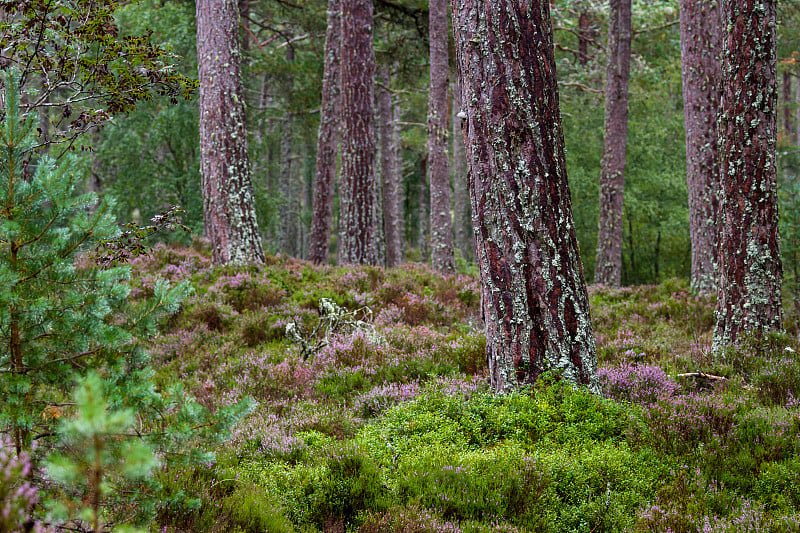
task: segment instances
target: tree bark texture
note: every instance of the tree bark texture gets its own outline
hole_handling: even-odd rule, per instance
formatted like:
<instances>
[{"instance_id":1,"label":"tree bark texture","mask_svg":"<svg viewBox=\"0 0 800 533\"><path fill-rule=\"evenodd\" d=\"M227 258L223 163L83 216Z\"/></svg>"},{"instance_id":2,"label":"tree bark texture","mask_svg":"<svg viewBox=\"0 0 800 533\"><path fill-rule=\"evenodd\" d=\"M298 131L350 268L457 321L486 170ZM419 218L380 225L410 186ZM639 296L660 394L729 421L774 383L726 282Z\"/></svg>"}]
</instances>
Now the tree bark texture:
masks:
<instances>
[{"instance_id":1,"label":"tree bark texture","mask_svg":"<svg viewBox=\"0 0 800 533\"><path fill-rule=\"evenodd\" d=\"M456 248L460 250L465 260L470 261L474 259L471 210L470 205L464 139L462 132L463 121L462 116L461 85L457 78L453 84L453 95L454 99L453 112L453 133L452 166L453 184L454 238Z\"/></svg>"},{"instance_id":2,"label":"tree bark texture","mask_svg":"<svg viewBox=\"0 0 800 533\"><path fill-rule=\"evenodd\" d=\"M781 286L782 271L778 240L778 225L776 171L777 88L776 67L776 0L726 0L722 2L723 16L722 22L728 29L724 42L722 70L723 76L721 113L718 125L722 184L720 263L721 282L719 288L712 350L718 354L745 334L759 335L782 329Z\"/></svg>"},{"instance_id":3,"label":"tree bark texture","mask_svg":"<svg viewBox=\"0 0 800 533\"><path fill-rule=\"evenodd\" d=\"M341 112L340 73L341 11L340 0L328 0L327 26L325 48L325 59L322 86L321 111L318 139L311 231L309 249L309 260L317 264L326 264L328 261L336 169L336 153L339 135L339 117Z\"/></svg>"},{"instance_id":4,"label":"tree bark texture","mask_svg":"<svg viewBox=\"0 0 800 533\"><path fill-rule=\"evenodd\" d=\"M430 182L430 232L431 262L434 270L446 275L454 273L453 228L451 216L450 191L450 180L448 164L448 136L449 132L448 91L449 86L447 0L429 0L430 85L429 92L428 123L428 143Z\"/></svg>"},{"instance_id":5,"label":"tree bark texture","mask_svg":"<svg viewBox=\"0 0 800 533\"><path fill-rule=\"evenodd\" d=\"M559 371L566 380L598 390L596 371L596 348L574 226L566 168L548 1L482 0L453 0L454 32L466 122L464 132L477 252L482 288L482 309L486 326L487 348L491 386L498 393L534 382L545 370Z\"/></svg>"},{"instance_id":6,"label":"tree bark texture","mask_svg":"<svg viewBox=\"0 0 800 533\"><path fill-rule=\"evenodd\" d=\"M374 168L375 150L374 117L373 113L375 62L373 47L373 6L371 0L342 0L342 44L341 53L342 111L344 128L342 148L342 170L340 194L341 207L340 218L339 260L340 264L376 264L374 202L375 192Z\"/></svg>"},{"instance_id":7,"label":"tree bark texture","mask_svg":"<svg viewBox=\"0 0 800 533\"><path fill-rule=\"evenodd\" d=\"M598 240L594 282L618 286L621 282L623 226L623 206L628 118L628 93L631 47L631 0L609 0L608 62L605 99L605 136L599 189Z\"/></svg>"},{"instance_id":8,"label":"tree bark texture","mask_svg":"<svg viewBox=\"0 0 800 533\"><path fill-rule=\"evenodd\" d=\"M719 194L720 182L716 124L721 95L721 71L722 35L720 3L716 0L680 0L681 54L684 110L689 215L691 246L691 286L696 291L714 292L717 286L717 274L719 234Z\"/></svg>"},{"instance_id":9,"label":"tree bark texture","mask_svg":"<svg viewBox=\"0 0 800 533\"><path fill-rule=\"evenodd\" d=\"M378 90L378 111L380 128L381 156L382 193L383 205L383 224L385 240L385 261L386 267L393 267L400 264L402 255L398 214L398 199L399 177L395 160L396 150L394 145L393 114L390 87L391 80L388 67L384 66L380 69L379 76L382 86Z\"/></svg>"},{"instance_id":10,"label":"tree bark texture","mask_svg":"<svg viewBox=\"0 0 800 533\"><path fill-rule=\"evenodd\" d=\"M198 0L196 7L199 87L199 127L201 162L201 184L203 196L205 230L211 242L213 261L218 264L240 264L265 261L255 214L252 184L247 149L247 136L241 78L238 22L239 18L237 0Z\"/></svg>"}]
</instances>

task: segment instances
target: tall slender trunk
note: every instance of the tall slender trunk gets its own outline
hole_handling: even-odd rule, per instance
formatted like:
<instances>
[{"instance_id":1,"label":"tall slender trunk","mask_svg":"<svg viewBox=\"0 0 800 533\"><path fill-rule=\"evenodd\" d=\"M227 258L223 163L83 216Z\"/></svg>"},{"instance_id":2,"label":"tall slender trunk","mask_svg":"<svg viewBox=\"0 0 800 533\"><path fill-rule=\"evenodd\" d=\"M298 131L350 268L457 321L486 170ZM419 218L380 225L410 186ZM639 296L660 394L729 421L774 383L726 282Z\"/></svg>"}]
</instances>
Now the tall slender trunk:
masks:
<instances>
[{"instance_id":1,"label":"tall slender trunk","mask_svg":"<svg viewBox=\"0 0 800 533\"><path fill-rule=\"evenodd\" d=\"M322 96L314 190L313 207L309 252L309 259L313 262L319 264L327 263L332 219L332 210L336 170L336 155L339 133L339 115L341 111L340 76L341 9L340 0L328 0L327 27L325 47L325 61L322 85Z\"/></svg>"},{"instance_id":2,"label":"tall slender trunk","mask_svg":"<svg viewBox=\"0 0 800 533\"><path fill-rule=\"evenodd\" d=\"M717 274L719 234L720 173L716 124L721 95L721 69L722 35L720 3L716 0L680 0L681 52L685 130L689 216L692 254L691 269L691 285L694 290L706 292L715 291L717 286Z\"/></svg>"},{"instance_id":3,"label":"tall slender trunk","mask_svg":"<svg viewBox=\"0 0 800 533\"><path fill-rule=\"evenodd\" d=\"M401 126L402 116L402 107L400 101L396 99L393 105L392 138L392 143L394 163L395 188L396 194L395 202L396 216L397 237L399 244L399 248L398 263L403 263L405 259L405 246L406 242L405 221L406 214L405 207L405 193L403 169Z\"/></svg>"},{"instance_id":4,"label":"tall slender trunk","mask_svg":"<svg viewBox=\"0 0 800 533\"><path fill-rule=\"evenodd\" d=\"M281 227L281 252L296 257L300 252L300 220L301 216L300 191L300 171L293 148L293 113L288 109L282 121L282 136L280 144L280 152L281 178L280 183L282 202Z\"/></svg>"},{"instance_id":5,"label":"tall slender trunk","mask_svg":"<svg viewBox=\"0 0 800 533\"><path fill-rule=\"evenodd\" d=\"M379 76L382 86L378 91L379 96L378 100L381 150L381 166L384 234L385 238L385 255L387 267L397 266L401 261L401 252L400 233L398 219L398 195L399 177L397 172L396 153L394 134L394 126L390 87L391 81L388 66L383 65L380 70Z\"/></svg>"},{"instance_id":6,"label":"tall slender trunk","mask_svg":"<svg viewBox=\"0 0 800 533\"><path fill-rule=\"evenodd\" d=\"M783 71L783 100L784 130L786 139L791 141L795 133L794 118L794 100L792 88L792 73L789 71Z\"/></svg>"},{"instance_id":7,"label":"tall slender trunk","mask_svg":"<svg viewBox=\"0 0 800 533\"><path fill-rule=\"evenodd\" d=\"M342 0L342 46L341 50L342 104L344 129L342 152L342 172L340 194L340 220L339 261L343 264L375 264L377 260L375 247L374 192L375 183L374 176L375 142L373 109L375 62L373 47L373 6L371 0Z\"/></svg>"},{"instance_id":8,"label":"tall slender trunk","mask_svg":"<svg viewBox=\"0 0 800 533\"><path fill-rule=\"evenodd\" d=\"M545 370L559 371L566 380L598 390L596 371L596 348L574 226L567 176L549 8L549 2L518 2L514 0L452 0L454 31L466 122L464 134L470 180L470 191L482 288L482 308L486 326L487 354L492 389L501 392L534 382Z\"/></svg>"},{"instance_id":9,"label":"tall slender trunk","mask_svg":"<svg viewBox=\"0 0 800 533\"><path fill-rule=\"evenodd\" d=\"M453 112L453 136L452 163L453 187L454 235L456 248L461 251L463 258L469 261L474 259L471 212L469 202L469 194L464 143L462 131L463 119L461 96L461 85L456 75L453 85L453 95L454 99Z\"/></svg>"},{"instance_id":10,"label":"tall slender trunk","mask_svg":"<svg viewBox=\"0 0 800 533\"><path fill-rule=\"evenodd\" d=\"M606 87L605 134L600 183L597 255L594 279L595 283L603 283L619 287L621 280L622 246L623 230L623 206L628 118L628 91L631 45L631 0L610 0L610 13L608 41L608 61Z\"/></svg>"},{"instance_id":11,"label":"tall slender trunk","mask_svg":"<svg viewBox=\"0 0 800 533\"><path fill-rule=\"evenodd\" d=\"M592 16L587 10L580 13L578 21L578 61L582 66L586 66L590 58L589 47L590 43L595 40L597 31L593 26L594 21Z\"/></svg>"},{"instance_id":12,"label":"tall slender trunk","mask_svg":"<svg viewBox=\"0 0 800 533\"><path fill-rule=\"evenodd\" d=\"M448 43L447 0L429 0L430 81L428 119L428 145L430 180L430 230L431 262L434 269L446 275L454 272L453 234L450 199L450 185L447 150L449 129L448 124L449 114L447 110L448 76Z\"/></svg>"},{"instance_id":13,"label":"tall slender trunk","mask_svg":"<svg viewBox=\"0 0 800 533\"><path fill-rule=\"evenodd\" d=\"M243 91L241 79L238 22L239 16L236 0L198 0L196 5L199 88L199 129L201 160L201 184L204 206L204 225L211 242L213 261L218 264L264 262L264 257L255 214L250 165L248 160Z\"/></svg>"},{"instance_id":14,"label":"tall slender trunk","mask_svg":"<svg viewBox=\"0 0 800 533\"><path fill-rule=\"evenodd\" d=\"M760 336L782 328L781 287L782 269L779 251L776 172L777 91L776 62L776 1L722 0L723 26L729 29L724 41L721 116L718 124L722 183L720 267L721 278L715 315L716 319L712 348L716 355L746 334Z\"/></svg>"}]
</instances>

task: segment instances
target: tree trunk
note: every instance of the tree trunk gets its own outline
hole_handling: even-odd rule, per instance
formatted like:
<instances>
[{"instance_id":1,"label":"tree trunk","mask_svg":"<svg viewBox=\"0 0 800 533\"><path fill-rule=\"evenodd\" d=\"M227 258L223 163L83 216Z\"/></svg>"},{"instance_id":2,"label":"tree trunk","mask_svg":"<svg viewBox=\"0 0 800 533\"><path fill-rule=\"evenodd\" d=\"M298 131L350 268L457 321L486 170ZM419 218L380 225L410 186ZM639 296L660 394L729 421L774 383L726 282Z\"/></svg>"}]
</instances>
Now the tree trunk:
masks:
<instances>
[{"instance_id":1,"label":"tree trunk","mask_svg":"<svg viewBox=\"0 0 800 533\"><path fill-rule=\"evenodd\" d=\"M430 229L431 263L435 270L446 275L452 274L454 270L453 236L450 199L450 185L447 150L449 129L448 122L449 114L447 110L448 80L448 43L447 0L429 0L430 81L428 117L428 145L430 180Z\"/></svg>"},{"instance_id":2,"label":"tree trunk","mask_svg":"<svg viewBox=\"0 0 800 533\"><path fill-rule=\"evenodd\" d=\"M399 244L398 264L405 262L405 246L406 242L405 221L405 192L403 172L402 143L401 131L402 111L402 107L399 101L395 100L393 104L392 141L394 164L395 187L396 195L395 200L397 236Z\"/></svg>"},{"instance_id":3,"label":"tree trunk","mask_svg":"<svg viewBox=\"0 0 800 533\"><path fill-rule=\"evenodd\" d=\"M318 135L318 144L309 253L309 259L316 264L326 264L328 260L336 168L336 154L339 132L339 116L341 111L340 76L340 53L341 25L340 0L328 0L327 27L325 49L325 61L322 85L321 114Z\"/></svg>"},{"instance_id":4,"label":"tree trunk","mask_svg":"<svg viewBox=\"0 0 800 533\"><path fill-rule=\"evenodd\" d=\"M454 32L466 122L464 134L470 181L470 192L482 289L482 309L486 326L488 363L492 390L502 392L532 383L546 370L559 371L564 379L598 390L596 371L596 348L574 226L566 168L548 1L517 2L513 0L453 0Z\"/></svg>"},{"instance_id":5,"label":"tree trunk","mask_svg":"<svg viewBox=\"0 0 800 533\"><path fill-rule=\"evenodd\" d=\"M776 1L772 0L754 3L748 0L724 0L722 25L729 29L724 44L722 70L722 94L721 113L718 127L722 184L722 230L719 262L721 277L716 310L716 323L712 347L714 353L719 354L745 334L761 335L782 329L781 287L781 262L779 250L776 175L777 80L776 75Z\"/></svg>"},{"instance_id":6,"label":"tree trunk","mask_svg":"<svg viewBox=\"0 0 800 533\"><path fill-rule=\"evenodd\" d=\"M378 89L378 100L381 149L381 163L383 215L386 267L393 267L400 264L402 255L398 217L398 197L399 177L397 172L396 151L394 143L393 112L392 108L390 86L391 80L387 65L380 68L379 77L383 86Z\"/></svg>"},{"instance_id":7,"label":"tree trunk","mask_svg":"<svg viewBox=\"0 0 800 533\"><path fill-rule=\"evenodd\" d=\"M719 235L719 196L720 182L716 124L721 95L721 76L720 55L722 51L722 36L720 3L716 0L680 0L681 54L685 131L689 217L692 254L691 261L691 285L694 290L706 292L716 291Z\"/></svg>"},{"instance_id":8,"label":"tree trunk","mask_svg":"<svg viewBox=\"0 0 800 533\"><path fill-rule=\"evenodd\" d=\"M342 111L344 128L342 152L342 173L340 195L341 204L340 221L339 260L341 264L375 264L377 260L375 247L374 190L374 170L375 148L373 111L375 62L373 47L373 8L371 0L342 0L342 46L341 51Z\"/></svg>"},{"instance_id":9,"label":"tree trunk","mask_svg":"<svg viewBox=\"0 0 800 533\"><path fill-rule=\"evenodd\" d=\"M621 281L624 179L625 171L628 118L628 90L631 44L631 0L610 0L610 13L608 43L608 61L606 87L605 136L600 182L598 240L594 282L619 286Z\"/></svg>"},{"instance_id":10,"label":"tree trunk","mask_svg":"<svg viewBox=\"0 0 800 533\"><path fill-rule=\"evenodd\" d=\"M784 128L786 139L790 142L792 141L795 134L793 105L794 101L792 87L792 73L788 70L783 72L783 102Z\"/></svg>"},{"instance_id":11,"label":"tree trunk","mask_svg":"<svg viewBox=\"0 0 800 533\"><path fill-rule=\"evenodd\" d=\"M578 46L578 59L580 64L585 67L587 65L590 58L589 47L590 42L593 42L596 36L596 29L592 26L593 22L593 19L591 15L587 10L580 13L578 21L578 37L579 41Z\"/></svg>"},{"instance_id":12,"label":"tree trunk","mask_svg":"<svg viewBox=\"0 0 800 533\"><path fill-rule=\"evenodd\" d=\"M453 112L453 147L452 151L453 189L454 230L455 246L461 253L464 259L471 262L474 258L471 212L469 202L469 195L464 143L462 131L463 120L461 96L461 86L457 78L453 85L453 95L454 99Z\"/></svg>"},{"instance_id":13,"label":"tree trunk","mask_svg":"<svg viewBox=\"0 0 800 533\"><path fill-rule=\"evenodd\" d=\"M204 204L204 225L211 242L213 261L218 264L232 263L239 264L265 261L255 214L251 175L247 151L247 136L241 79L238 25L239 18L237 0L198 0L196 8L197 20L197 45L199 84L199 128L201 159L201 182Z\"/></svg>"},{"instance_id":14,"label":"tree trunk","mask_svg":"<svg viewBox=\"0 0 800 533\"><path fill-rule=\"evenodd\" d=\"M301 217L300 186L301 175L293 145L293 113L287 109L282 121L282 136L280 144L280 164L281 168L280 191L282 199L281 228L281 252L296 258L300 253L300 221Z\"/></svg>"}]
</instances>

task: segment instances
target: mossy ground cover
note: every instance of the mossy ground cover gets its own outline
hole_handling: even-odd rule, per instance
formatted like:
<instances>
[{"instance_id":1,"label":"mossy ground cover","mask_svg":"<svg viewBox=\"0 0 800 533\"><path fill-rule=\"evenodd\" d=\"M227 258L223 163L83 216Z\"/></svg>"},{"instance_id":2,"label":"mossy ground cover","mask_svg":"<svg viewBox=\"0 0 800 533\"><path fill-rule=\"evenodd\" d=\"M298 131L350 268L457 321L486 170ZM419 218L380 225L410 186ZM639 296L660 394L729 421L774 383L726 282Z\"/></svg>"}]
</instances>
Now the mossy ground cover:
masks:
<instances>
[{"instance_id":1,"label":"mossy ground cover","mask_svg":"<svg viewBox=\"0 0 800 533\"><path fill-rule=\"evenodd\" d=\"M289 258L271 257L265 266L243 268L213 267L202 246L180 249L157 247L150 258L137 260L133 295L148 295L159 278L191 281L195 291L151 345L161 383L183 382L212 411L251 396L258 407L236 427L232 439L216 451L216 461L201 468L161 472L160 479L175 495L159 509L159 531L389 532L640 531L685 532L800 531L800 345L785 335L743 344L717 360L709 355L713 310L711 298L692 295L682 281L619 290L594 285L590 290L604 396L562 386L553 375L533 388L501 397L487 393L478 281L465 275L442 278L420 264L394 268L316 266ZM320 299L327 298L373 326L369 331L332 332L318 351L304 360L300 348L285 337L286 326L293 322L306 336L318 328ZM725 377L712 386L677 375L693 371Z\"/></svg>"}]
</instances>

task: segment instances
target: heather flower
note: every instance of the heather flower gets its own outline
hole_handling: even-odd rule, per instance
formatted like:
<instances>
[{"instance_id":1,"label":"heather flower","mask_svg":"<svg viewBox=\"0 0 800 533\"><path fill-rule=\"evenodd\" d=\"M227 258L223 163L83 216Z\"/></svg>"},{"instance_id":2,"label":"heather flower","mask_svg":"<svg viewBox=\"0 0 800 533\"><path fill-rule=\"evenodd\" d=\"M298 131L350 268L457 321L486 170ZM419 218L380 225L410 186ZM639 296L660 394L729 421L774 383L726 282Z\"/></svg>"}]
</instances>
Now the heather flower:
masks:
<instances>
[{"instance_id":1,"label":"heather flower","mask_svg":"<svg viewBox=\"0 0 800 533\"><path fill-rule=\"evenodd\" d=\"M601 367L598 372L599 381L606 397L620 401L624 400L641 405L651 405L662 399L669 398L677 393L680 388L676 381L667 375L662 368L654 365L630 363L623 363L617 367Z\"/></svg>"}]
</instances>

